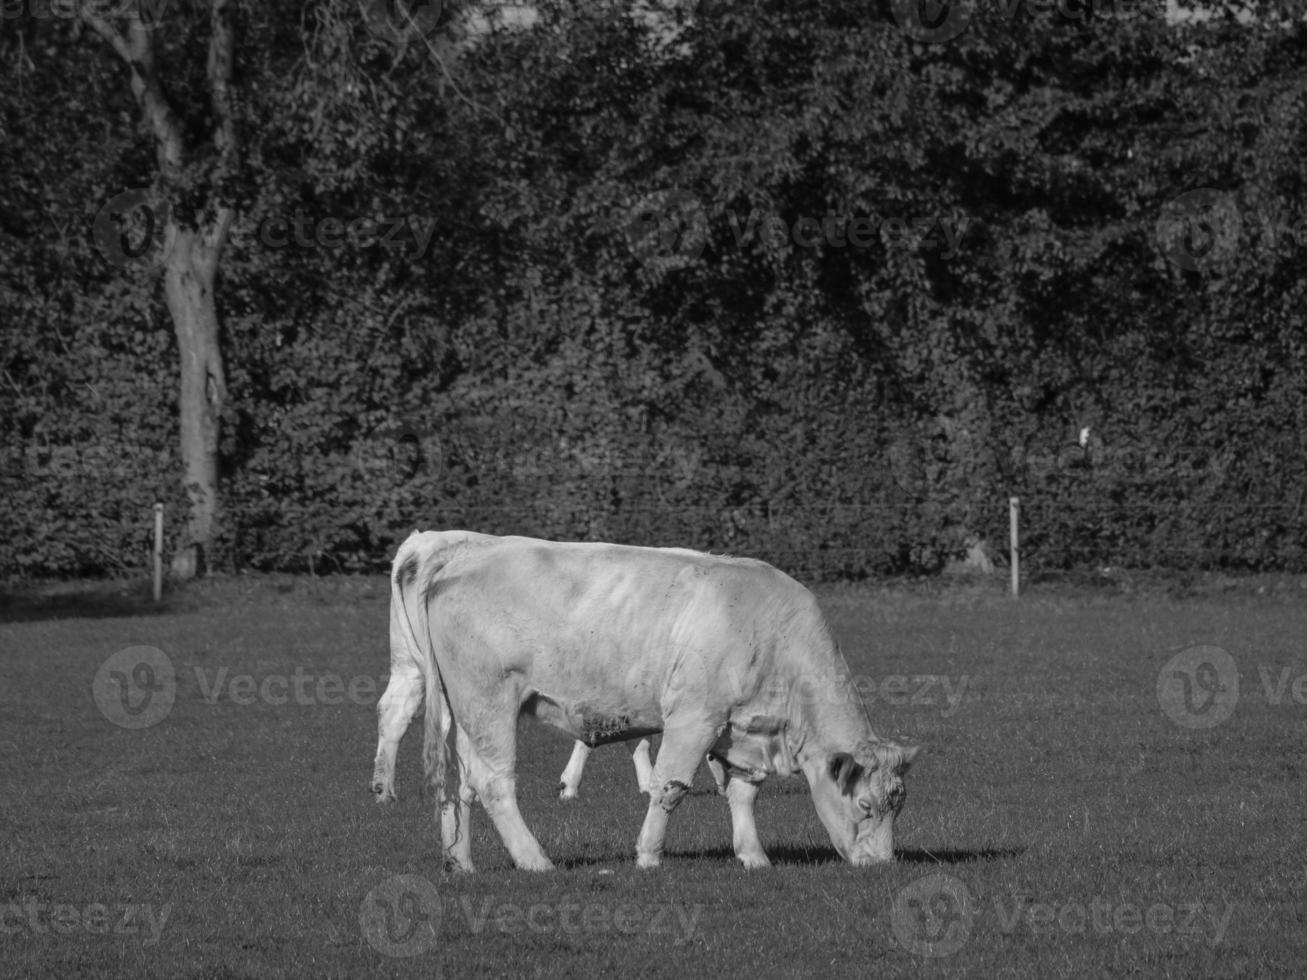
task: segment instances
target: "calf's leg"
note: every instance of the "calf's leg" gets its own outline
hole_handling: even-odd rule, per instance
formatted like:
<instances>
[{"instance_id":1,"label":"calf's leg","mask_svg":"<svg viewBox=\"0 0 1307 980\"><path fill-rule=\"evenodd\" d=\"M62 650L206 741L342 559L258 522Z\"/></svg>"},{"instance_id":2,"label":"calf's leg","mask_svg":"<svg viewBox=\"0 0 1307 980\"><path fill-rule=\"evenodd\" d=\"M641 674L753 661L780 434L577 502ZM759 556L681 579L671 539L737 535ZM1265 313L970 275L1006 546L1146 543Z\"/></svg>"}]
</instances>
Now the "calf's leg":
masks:
<instances>
[{"instance_id":1,"label":"calf's leg","mask_svg":"<svg viewBox=\"0 0 1307 980\"><path fill-rule=\"evenodd\" d=\"M576 798L578 794L579 783L591 749L578 739L574 744L572 753L567 764L560 777L559 796L560 800L571 800Z\"/></svg>"},{"instance_id":2,"label":"calf's leg","mask_svg":"<svg viewBox=\"0 0 1307 980\"><path fill-rule=\"evenodd\" d=\"M638 785L641 792L647 793L651 792L653 766L650 756L650 740L641 738L637 743L633 743L632 750L633 761L636 771Z\"/></svg>"}]
</instances>

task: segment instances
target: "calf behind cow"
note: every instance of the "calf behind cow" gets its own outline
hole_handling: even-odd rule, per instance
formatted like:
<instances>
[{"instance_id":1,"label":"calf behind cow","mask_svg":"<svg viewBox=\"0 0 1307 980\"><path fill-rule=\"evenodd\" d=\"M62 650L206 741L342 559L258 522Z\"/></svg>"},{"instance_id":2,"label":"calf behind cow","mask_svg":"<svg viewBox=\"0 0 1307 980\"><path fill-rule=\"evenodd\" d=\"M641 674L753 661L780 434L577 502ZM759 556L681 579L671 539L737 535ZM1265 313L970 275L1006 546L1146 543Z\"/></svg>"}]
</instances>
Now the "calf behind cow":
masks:
<instances>
[{"instance_id":1,"label":"calf behind cow","mask_svg":"<svg viewBox=\"0 0 1307 980\"><path fill-rule=\"evenodd\" d=\"M850 673L809 590L766 563L683 550L548 541L451 531L414 533L398 550L392 572L390 681L379 703L379 741L372 786L379 803L394 799L394 765L399 740L425 697L425 767L437 797L445 859L452 868L472 871L469 825L471 803L480 799L514 861L521 869L544 870L553 866L520 815L516 798L516 726L519 715L530 714L592 747L662 732L662 745L651 771L649 807L636 846L639 867L655 867L662 856L667 819L687 792L699 760L708 752L722 763L736 855L748 868L768 865L754 825L753 806L760 782L772 773L805 775L816 811L843 858L858 866L891 859L894 821L904 802L903 776L918 751L877 737L852 686Z\"/></svg>"},{"instance_id":2,"label":"calf behind cow","mask_svg":"<svg viewBox=\"0 0 1307 980\"><path fill-rule=\"evenodd\" d=\"M573 746L573 751L565 768L560 777L559 796L561 800L572 800L578 796L579 784L591 749L584 741L576 740ZM650 743L648 739L643 738L629 743L636 771L637 782L641 792L651 793L652 763L650 757ZM723 765L710 754L707 761L719 793L726 793L726 773Z\"/></svg>"}]
</instances>

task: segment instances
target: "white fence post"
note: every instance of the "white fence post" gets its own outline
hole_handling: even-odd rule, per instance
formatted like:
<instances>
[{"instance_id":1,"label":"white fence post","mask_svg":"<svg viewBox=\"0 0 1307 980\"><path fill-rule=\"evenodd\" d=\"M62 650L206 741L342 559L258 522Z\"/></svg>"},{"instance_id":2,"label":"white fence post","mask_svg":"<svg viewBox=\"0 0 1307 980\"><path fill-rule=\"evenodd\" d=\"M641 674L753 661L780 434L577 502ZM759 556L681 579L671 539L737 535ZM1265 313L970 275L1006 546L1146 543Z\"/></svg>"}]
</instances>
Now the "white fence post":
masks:
<instances>
[{"instance_id":1,"label":"white fence post","mask_svg":"<svg viewBox=\"0 0 1307 980\"><path fill-rule=\"evenodd\" d=\"M1009 499L1011 592L1014 598L1019 597L1019 498L1014 496Z\"/></svg>"},{"instance_id":2,"label":"white fence post","mask_svg":"<svg viewBox=\"0 0 1307 980\"><path fill-rule=\"evenodd\" d=\"M162 596L163 568L163 519L164 505L159 501L154 506L154 538L153 561L153 597L155 603L160 603Z\"/></svg>"}]
</instances>

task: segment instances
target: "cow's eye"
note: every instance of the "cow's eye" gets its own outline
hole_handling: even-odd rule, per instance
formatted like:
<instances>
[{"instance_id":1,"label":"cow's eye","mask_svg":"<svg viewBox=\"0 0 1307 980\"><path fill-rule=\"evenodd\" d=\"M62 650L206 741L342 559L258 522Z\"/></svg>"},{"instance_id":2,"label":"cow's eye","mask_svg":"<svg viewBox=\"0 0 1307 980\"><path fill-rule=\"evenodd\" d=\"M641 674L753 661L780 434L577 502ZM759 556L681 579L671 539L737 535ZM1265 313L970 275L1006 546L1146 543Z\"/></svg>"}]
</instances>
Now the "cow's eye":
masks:
<instances>
[{"instance_id":1,"label":"cow's eye","mask_svg":"<svg viewBox=\"0 0 1307 980\"><path fill-rule=\"evenodd\" d=\"M865 813L870 814L874 808L873 800L869 797L862 797L857 800L858 807L863 810Z\"/></svg>"}]
</instances>

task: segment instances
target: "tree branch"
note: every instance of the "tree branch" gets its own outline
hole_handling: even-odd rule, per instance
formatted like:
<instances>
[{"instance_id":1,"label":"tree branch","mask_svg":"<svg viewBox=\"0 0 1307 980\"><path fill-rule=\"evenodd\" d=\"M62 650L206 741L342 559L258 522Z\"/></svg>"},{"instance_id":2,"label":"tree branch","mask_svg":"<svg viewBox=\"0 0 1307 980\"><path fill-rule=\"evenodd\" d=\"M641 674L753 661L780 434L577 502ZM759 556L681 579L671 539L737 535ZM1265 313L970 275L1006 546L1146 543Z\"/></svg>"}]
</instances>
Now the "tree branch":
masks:
<instances>
[{"instance_id":1,"label":"tree branch","mask_svg":"<svg viewBox=\"0 0 1307 980\"><path fill-rule=\"evenodd\" d=\"M216 264L234 217L234 209L222 201L222 178L235 175L240 165L240 154L231 87L231 80L234 57L234 34L228 0L213 0L211 8L211 32L206 69L214 118L213 142L219 154L217 186L214 190L214 221L204 238L209 260Z\"/></svg>"},{"instance_id":2,"label":"tree branch","mask_svg":"<svg viewBox=\"0 0 1307 980\"><path fill-rule=\"evenodd\" d=\"M126 38L102 17L92 15L84 10L83 15L84 21L112 47L126 63L130 64L134 57L128 46Z\"/></svg>"},{"instance_id":3,"label":"tree branch","mask_svg":"<svg viewBox=\"0 0 1307 980\"><path fill-rule=\"evenodd\" d=\"M83 17L93 30L109 43L130 69L132 91L155 137L159 169L164 178L176 177L184 162L182 132L174 111L164 95L155 70L153 35L137 13L129 16L126 35L103 18L84 12Z\"/></svg>"},{"instance_id":4,"label":"tree branch","mask_svg":"<svg viewBox=\"0 0 1307 980\"><path fill-rule=\"evenodd\" d=\"M231 80L234 56L234 34L230 21L230 11L227 0L213 0L211 11L211 33L207 65L207 73L215 122L214 142L219 151L224 169L234 170L238 162L238 146L231 88Z\"/></svg>"}]
</instances>

